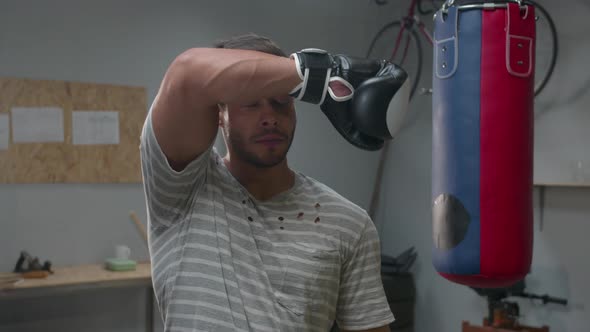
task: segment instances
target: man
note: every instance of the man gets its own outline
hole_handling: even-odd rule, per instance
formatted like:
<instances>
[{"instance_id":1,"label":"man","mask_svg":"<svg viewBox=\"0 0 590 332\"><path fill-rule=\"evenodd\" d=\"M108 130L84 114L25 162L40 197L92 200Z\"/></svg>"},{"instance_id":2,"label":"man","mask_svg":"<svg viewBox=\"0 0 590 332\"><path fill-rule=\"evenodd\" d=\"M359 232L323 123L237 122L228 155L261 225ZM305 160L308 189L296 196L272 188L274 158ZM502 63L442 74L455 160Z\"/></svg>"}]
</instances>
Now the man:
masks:
<instances>
[{"instance_id":1,"label":"man","mask_svg":"<svg viewBox=\"0 0 590 332\"><path fill-rule=\"evenodd\" d=\"M298 98L312 90L312 78L304 76L312 69L310 57L328 56L321 53L300 54L289 59L270 39L250 34L220 42L216 48L191 49L178 56L169 67L145 123L141 139L142 170L147 203L150 234L149 241L154 289L167 331L328 331L335 320L342 330L389 331L388 324L394 320L385 297L380 276L380 247L375 227L365 211L321 183L289 168L286 156L294 136L296 117L292 95ZM322 104L347 99L358 85L339 78L330 79L330 92L315 93L316 101L321 95ZM350 131L351 125L339 131L366 146L383 141ZM213 146L218 127L222 129L228 153L222 158ZM339 115L330 119L335 124Z\"/></svg>"}]
</instances>

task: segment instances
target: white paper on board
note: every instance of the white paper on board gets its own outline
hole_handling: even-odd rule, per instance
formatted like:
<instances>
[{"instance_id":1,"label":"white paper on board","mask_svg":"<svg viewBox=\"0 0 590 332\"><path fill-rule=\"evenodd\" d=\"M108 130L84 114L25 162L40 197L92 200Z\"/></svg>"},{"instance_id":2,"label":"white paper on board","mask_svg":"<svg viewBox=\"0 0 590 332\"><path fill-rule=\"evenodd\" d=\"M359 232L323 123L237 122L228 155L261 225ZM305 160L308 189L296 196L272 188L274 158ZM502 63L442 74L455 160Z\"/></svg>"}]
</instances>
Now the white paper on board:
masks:
<instances>
[{"instance_id":1,"label":"white paper on board","mask_svg":"<svg viewBox=\"0 0 590 332\"><path fill-rule=\"evenodd\" d=\"M73 145L92 145L115 144L119 144L120 139L119 134L119 113L116 111L74 111L72 121L73 129L72 131Z\"/></svg>"},{"instance_id":2,"label":"white paper on board","mask_svg":"<svg viewBox=\"0 0 590 332\"><path fill-rule=\"evenodd\" d=\"M63 109L56 107L12 107L11 112L13 142L18 143L60 142L64 142L64 124Z\"/></svg>"}]
</instances>

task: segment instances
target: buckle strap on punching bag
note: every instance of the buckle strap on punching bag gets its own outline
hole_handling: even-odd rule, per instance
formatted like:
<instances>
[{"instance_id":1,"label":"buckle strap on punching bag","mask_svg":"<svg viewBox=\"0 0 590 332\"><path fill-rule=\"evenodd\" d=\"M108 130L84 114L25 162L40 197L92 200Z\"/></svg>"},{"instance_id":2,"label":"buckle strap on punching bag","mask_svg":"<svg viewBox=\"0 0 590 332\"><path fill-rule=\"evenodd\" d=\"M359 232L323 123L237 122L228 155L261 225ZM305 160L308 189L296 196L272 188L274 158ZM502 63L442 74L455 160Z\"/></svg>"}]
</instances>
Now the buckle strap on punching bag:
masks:
<instances>
[{"instance_id":1,"label":"buckle strap on punching bag","mask_svg":"<svg viewBox=\"0 0 590 332\"><path fill-rule=\"evenodd\" d=\"M531 75L534 64L534 54L535 22L534 7L530 6L520 7L518 4L510 3L506 11L507 18L506 35L506 67L508 72L514 76L527 77Z\"/></svg>"},{"instance_id":2,"label":"buckle strap on punching bag","mask_svg":"<svg viewBox=\"0 0 590 332\"><path fill-rule=\"evenodd\" d=\"M458 64L458 35L457 31L458 21L458 10L454 6L447 9L447 14L437 15L435 18L435 25L436 27L434 35L435 47L434 62L436 67L435 72L437 78L442 79L451 77L456 71Z\"/></svg>"}]
</instances>

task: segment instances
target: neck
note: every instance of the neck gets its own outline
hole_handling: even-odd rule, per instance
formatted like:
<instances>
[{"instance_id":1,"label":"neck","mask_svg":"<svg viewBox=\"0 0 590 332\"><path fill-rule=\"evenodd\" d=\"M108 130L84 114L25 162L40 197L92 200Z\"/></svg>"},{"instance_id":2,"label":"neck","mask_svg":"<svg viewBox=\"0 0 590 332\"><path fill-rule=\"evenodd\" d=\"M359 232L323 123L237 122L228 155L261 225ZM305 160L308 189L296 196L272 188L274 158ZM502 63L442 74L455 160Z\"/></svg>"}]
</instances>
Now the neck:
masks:
<instances>
[{"instance_id":1,"label":"neck","mask_svg":"<svg viewBox=\"0 0 590 332\"><path fill-rule=\"evenodd\" d=\"M247 163L242 162L237 159L231 159L229 154L222 159L230 172L248 191L252 195L259 201L264 201L269 199L276 195L289 189L294 185L295 175L293 171L288 167L286 159L280 163L272 167L266 168L257 167Z\"/></svg>"}]
</instances>

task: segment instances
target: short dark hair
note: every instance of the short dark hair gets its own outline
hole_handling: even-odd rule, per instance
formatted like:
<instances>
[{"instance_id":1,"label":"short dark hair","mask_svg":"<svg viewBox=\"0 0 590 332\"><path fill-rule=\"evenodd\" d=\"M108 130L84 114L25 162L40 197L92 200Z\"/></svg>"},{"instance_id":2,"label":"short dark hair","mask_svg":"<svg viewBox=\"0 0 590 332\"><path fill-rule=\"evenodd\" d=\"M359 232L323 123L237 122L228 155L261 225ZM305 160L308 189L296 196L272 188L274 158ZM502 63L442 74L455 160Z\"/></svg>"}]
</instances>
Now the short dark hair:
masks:
<instances>
[{"instance_id":1,"label":"short dark hair","mask_svg":"<svg viewBox=\"0 0 590 332\"><path fill-rule=\"evenodd\" d=\"M238 49L258 51L278 56L287 57L284 51L273 41L269 38L252 33L246 33L248 34L237 35L225 40L220 40L214 43L214 48Z\"/></svg>"}]
</instances>

